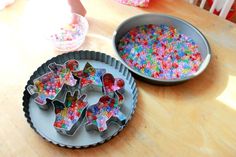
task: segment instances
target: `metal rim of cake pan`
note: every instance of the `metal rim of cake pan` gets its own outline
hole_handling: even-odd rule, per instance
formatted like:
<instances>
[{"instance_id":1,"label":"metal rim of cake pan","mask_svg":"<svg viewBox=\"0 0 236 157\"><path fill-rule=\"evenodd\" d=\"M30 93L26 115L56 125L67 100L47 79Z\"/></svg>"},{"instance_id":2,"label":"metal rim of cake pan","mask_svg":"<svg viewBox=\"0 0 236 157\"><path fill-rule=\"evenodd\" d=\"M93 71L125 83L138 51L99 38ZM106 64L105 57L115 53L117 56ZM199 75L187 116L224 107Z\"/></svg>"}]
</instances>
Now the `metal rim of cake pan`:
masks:
<instances>
[{"instance_id":1,"label":"metal rim of cake pan","mask_svg":"<svg viewBox=\"0 0 236 157\"><path fill-rule=\"evenodd\" d=\"M82 51L77 51L71 52L57 56L49 60L45 63L40 66L33 74L28 81L23 94L23 107L24 115L26 118L32 129L44 139L52 143L61 147L72 148L86 148L91 146L95 146L99 144L103 144L104 142L108 141L113 137L115 136L124 129L128 122L132 117L134 113L136 106L137 102L138 92L135 81L129 70L119 61L112 57L103 53L92 51L84 50L80 50ZM132 109L129 115L127 118L125 125L119 127L119 129L111 136L96 143L95 143L88 145L83 145L79 146L71 145L60 143L52 139L50 139L45 135L41 134L38 130L34 125L34 124L31 120L29 109L29 105L31 96L26 89L28 85L32 84L34 79L39 76L40 76L39 70L41 69L46 70L42 68L50 63L60 61L58 60L63 57L64 57L68 59L75 59L79 61L82 60L92 60L101 62L110 66L118 71L127 79L124 81L130 85L130 90L133 92L129 94L132 96Z\"/></svg>"},{"instance_id":2,"label":"metal rim of cake pan","mask_svg":"<svg viewBox=\"0 0 236 157\"><path fill-rule=\"evenodd\" d=\"M112 42L115 53L116 52L119 59L134 75L136 77L144 81L152 84L167 85L172 85L187 81L198 76L199 75L205 70L210 62L211 58L211 49L208 41L201 31L190 23L182 19L170 15L162 14L148 13L146 14L142 14L131 17L123 21L117 28L113 33ZM127 64L121 57L119 52L117 49L116 39L117 33L121 28L121 27L137 18L145 18L146 16L150 16L163 17L170 18L174 20L176 20L184 24L185 24L198 34L202 39L207 49L207 55L206 57L200 66L199 70L193 75L182 79L174 80L165 80L147 76L137 71L136 71L129 66Z\"/></svg>"}]
</instances>

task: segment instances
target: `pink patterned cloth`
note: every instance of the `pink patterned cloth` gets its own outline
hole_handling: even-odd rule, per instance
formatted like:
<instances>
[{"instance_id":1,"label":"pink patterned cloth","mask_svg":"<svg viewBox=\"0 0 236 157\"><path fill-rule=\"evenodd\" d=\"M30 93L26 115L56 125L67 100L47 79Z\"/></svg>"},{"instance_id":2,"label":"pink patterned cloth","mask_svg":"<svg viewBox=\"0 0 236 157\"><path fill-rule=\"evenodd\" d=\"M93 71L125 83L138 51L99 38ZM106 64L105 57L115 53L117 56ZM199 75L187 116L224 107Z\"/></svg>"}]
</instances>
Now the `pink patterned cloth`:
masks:
<instances>
[{"instance_id":1,"label":"pink patterned cloth","mask_svg":"<svg viewBox=\"0 0 236 157\"><path fill-rule=\"evenodd\" d=\"M124 4L133 6L138 7L148 7L149 1L151 0L117 0L118 2Z\"/></svg>"}]
</instances>

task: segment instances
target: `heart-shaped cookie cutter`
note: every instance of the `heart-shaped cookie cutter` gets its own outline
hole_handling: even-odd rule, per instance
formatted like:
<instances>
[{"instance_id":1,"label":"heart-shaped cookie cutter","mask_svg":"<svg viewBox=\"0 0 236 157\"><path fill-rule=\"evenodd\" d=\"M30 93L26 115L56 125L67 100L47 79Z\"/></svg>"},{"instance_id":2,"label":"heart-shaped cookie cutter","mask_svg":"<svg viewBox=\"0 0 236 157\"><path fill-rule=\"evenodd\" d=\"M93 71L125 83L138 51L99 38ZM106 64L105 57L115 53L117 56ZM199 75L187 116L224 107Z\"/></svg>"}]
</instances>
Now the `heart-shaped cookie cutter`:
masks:
<instances>
[{"instance_id":1,"label":"heart-shaped cookie cutter","mask_svg":"<svg viewBox=\"0 0 236 157\"><path fill-rule=\"evenodd\" d=\"M109 73L105 73L102 77L103 87L103 91L104 95L108 95L113 98L119 98L116 100L119 100L119 104L122 104L124 100L124 98L123 94L125 93L125 88L124 90L125 84L125 83L123 79L119 78L114 78L114 76L113 75Z\"/></svg>"}]
</instances>

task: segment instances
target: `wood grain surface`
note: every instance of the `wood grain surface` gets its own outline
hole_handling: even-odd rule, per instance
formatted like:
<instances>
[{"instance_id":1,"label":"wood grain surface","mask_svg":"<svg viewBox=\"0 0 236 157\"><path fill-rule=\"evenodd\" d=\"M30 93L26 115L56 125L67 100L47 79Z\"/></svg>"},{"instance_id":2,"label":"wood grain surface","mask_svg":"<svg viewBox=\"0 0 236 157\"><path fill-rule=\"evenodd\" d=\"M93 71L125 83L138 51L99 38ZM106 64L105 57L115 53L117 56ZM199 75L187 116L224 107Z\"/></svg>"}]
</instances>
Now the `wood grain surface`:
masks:
<instances>
[{"instance_id":1,"label":"wood grain surface","mask_svg":"<svg viewBox=\"0 0 236 157\"><path fill-rule=\"evenodd\" d=\"M183 84L172 86L156 86L137 80L139 95L136 111L132 119L121 133L107 143L88 149L72 149L61 148L45 141L31 129L25 118L22 109L22 98L25 85L32 73L45 61L57 55L63 53L54 50L41 31L50 24L46 22L49 14L61 13L67 10L65 5L60 5L61 1L33 0L17 0L14 4L0 12L0 44L1 56L0 69L1 73L0 82L0 156L26 157L31 156L41 157L106 156L120 156L181 157L236 157L236 25L197 7L180 0L151 0L150 7L145 9L126 6L118 3L114 0L82 0L87 10L87 17L90 26L88 34L84 43L80 49L86 49L100 51L116 56L112 46L112 34L120 23L127 18L139 14L152 12L172 15L186 20L201 30L208 40L212 49L212 59L206 71L196 78Z\"/></svg>"}]
</instances>

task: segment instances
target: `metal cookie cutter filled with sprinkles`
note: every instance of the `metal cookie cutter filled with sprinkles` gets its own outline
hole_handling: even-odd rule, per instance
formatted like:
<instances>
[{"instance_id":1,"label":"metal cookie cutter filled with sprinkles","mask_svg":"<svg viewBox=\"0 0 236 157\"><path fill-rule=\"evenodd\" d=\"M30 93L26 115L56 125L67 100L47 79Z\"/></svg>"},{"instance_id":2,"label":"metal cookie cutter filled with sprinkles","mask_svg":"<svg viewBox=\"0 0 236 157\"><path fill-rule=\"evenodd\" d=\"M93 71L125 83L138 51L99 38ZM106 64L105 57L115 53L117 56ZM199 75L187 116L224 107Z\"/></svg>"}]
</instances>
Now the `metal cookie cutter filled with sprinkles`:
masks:
<instances>
[{"instance_id":1,"label":"metal cookie cutter filled with sprinkles","mask_svg":"<svg viewBox=\"0 0 236 157\"><path fill-rule=\"evenodd\" d=\"M83 70L79 71L73 73L74 76L79 79L79 90L81 93L85 93L90 90L95 91L102 92L102 88L103 86L101 78L102 76L106 71L106 69L101 69L95 68L90 64L87 62Z\"/></svg>"},{"instance_id":2,"label":"metal cookie cutter filled with sprinkles","mask_svg":"<svg viewBox=\"0 0 236 157\"><path fill-rule=\"evenodd\" d=\"M80 126L85 115L85 112L88 105L88 103L86 100L86 94L80 95L79 96L78 91L76 91L73 95L69 92L68 92L64 101L62 102L61 102L57 100L53 101L56 116L54 124L53 124L55 128L59 133L71 136L74 135L75 132L79 126Z\"/></svg>"},{"instance_id":3,"label":"metal cookie cutter filled with sprinkles","mask_svg":"<svg viewBox=\"0 0 236 157\"><path fill-rule=\"evenodd\" d=\"M23 110L27 119L27 120L34 131L46 140L60 147L75 148L85 148L103 143L118 135L125 127L134 114L137 102L138 92L135 81L128 69L118 60L104 53L84 50L71 52L56 56L39 66L30 78L25 87L23 99ZM44 97L47 87L49 92L53 92L55 81L54 76L59 79L62 75L63 85L59 92L53 93L55 97L44 99L46 104L42 105L38 104L35 100L38 96ZM45 86L39 93L38 87L33 81L39 79L42 83L40 88ZM73 86L63 82L67 77L74 81ZM60 69L66 69L64 73L60 70L54 74L57 68ZM50 70L49 65L52 64L56 64L56 66ZM47 76L45 80L43 78L44 74ZM53 72L53 75L46 75L48 74ZM68 71L72 75L67 75Z\"/></svg>"},{"instance_id":4,"label":"metal cookie cutter filled with sprinkles","mask_svg":"<svg viewBox=\"0 0 236 157\"><path fill-rule=\"evenodd\" d=\"M123 79L118 78L114 78L112 74L108 73L106 73L102 76L103 90L104 96L101 97L97 103L93 105L88 107L86 114L86 118L87 120L86 125L86 129L89 130L98 130L101 134L102 135L107 131L109 123L111 122L115 122L119 125L123 126L127 120L125 115L120 111L123 101L124 103L124 97L123 95L125 91L124 88L125 84Z\"/></svg>"},{"instance_id":5,"label":"metal cookie cutter filled with sprinkles","mask_svg":"<svg viewBox=\"0 0 236 157\"><path fill-rule=\"evenodd\" d=\"M54 100L59 93L60 93L64 86L66 84L70 86L75 86L77 82L77 81L73 76L72 72L74 72L78 70L79 66L79 62L75 60L70 60L63 64L64 65L53 63L49 64L48 68L51 70L47 73L35 79L34 78L33 84L35 85L29 85L27 88L28 92L32 95L37 95L34 99L34 101L38 104L40 108L44 109L48 109L49 107L49 103L47 103L47 100Z\"/></svg>"},{"instance_id":6,"label":"metal cookie cutter filled with sprinkles","mask_svg":"<svg viewBox=\"0 0 236 157\"><path fill-rule=\"evenodd\" d=\"M125 124L126 120L126 116L122 113L120 109L124 99L123 95L125 91L124 88L125 84L123 79L116 78L110 73L106 73L106 69L102 69L94 68L91 64L87 62L83 69L84 70L79 70L79 62L75 60L69 60L63 65L58 64L54 63L49 64L50 73L49 72L34 80L34 85L30 85L27 87L28 91L32 94L37 93L37 98L36 96L35 101L42 109L48 109L50 103L45 100L50 99L54 107L55 116L55 120L53 125L57 132L63 135L72 136L74 135L76 131L81 125L86 116L86 122L85 126L88 131L93 130L97 130L101 133L103 133L108 129L108 125L111 121L115 122L121 126ZM101 92L102 94L97 103L92 105L88 103L86 99L87 95L87 92L91 90ZM71 86L76 86L75 91L73 92L69 91L69 88L63 89L66 94L62 101L61 98L57 98L57 95L62 92L63 84L67 84Z\"/></svg>"},{"instance_id":7,"label":"metal cookie cutter filled with sprinkles","mask_svg":"<svg viewBox=\"0 0 236 157\"><path fill-rule=\"evenodd\" d=\"M94 68L91 64L87 62L83 70L79 71L73 72L73 74L78 80L78 89L73 96L68 92L64 101L62 102L57 100L53 101L55 109L56 118L54 124L55 129L61 134L70 136L74 135L77 129L81 124L84 118L86 117L86 121L85 126L87 131L96 130L100 132L102 137L107 130L110 122L114 122L121 126L125 124L126 120L126 116L122 113L120 109L124 100L124 96L123 95L125 91L124 88L125 84L123 80L119 78L115 78L111 73L106 73L106 69L102 69ZM104 93L99 99L97 103L92 105L87 103L85 99L87 91L96 91ZM79 90L81 96L77 95Z\"/></svg>"},{"instance_id":8,"label":"metal cookie cutter filled with sprinkles","mask_svg":"<svg viewBox=\"0 0 236 157\"><path fill-rule=\"evenodd\" d=\"M96 91L104 93L99 99L97 103L92 105L90 103L86 111L86 122L85 126L88 131L97 130L101 133L105 133L108 128L108 124L111 122L115 122L120 125L124 125L126 121L126 117L120 110L122 104L124 100L124 96L122 95L125 92L124 87L125 85L124 80L118 78L114 78L113 74L107 73L105 69L101 69L95 68L87 62L83 70L73 73L75 77L79 79L79 83L78 90L84 94L88 91Z\"/></svg>"}]
</instances>

